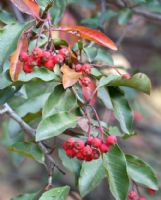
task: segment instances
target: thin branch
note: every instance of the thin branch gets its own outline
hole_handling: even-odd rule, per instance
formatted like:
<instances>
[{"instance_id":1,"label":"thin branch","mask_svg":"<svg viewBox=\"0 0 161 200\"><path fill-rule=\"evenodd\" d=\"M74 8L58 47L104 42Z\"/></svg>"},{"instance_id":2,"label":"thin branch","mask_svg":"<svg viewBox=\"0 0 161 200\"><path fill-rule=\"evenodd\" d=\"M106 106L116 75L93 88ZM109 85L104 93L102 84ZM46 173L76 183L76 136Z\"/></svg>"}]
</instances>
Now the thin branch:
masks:
<instances>
[{"instance_id":1,"label":"thin branch","mask_svg":"<svg viewBox=\"0 0 161 200\"><path fill-rule=\"evenodd\" d=\"M13 110L7 103L5 103L2 110L0 111L0 115L5 114L5 113L13 119L19 124L26 134L33 137L34 139L36 134L36 133L35 129L31 128L27 123L23 121L19 115L14 111ZM52 164L52 166L57 168L61 173L65 174L66 173L62 170L60 168L56 163L54 159L50 154L50 153L47 148L43 142L37 142L38 145L41 149L45 155L46 158L48 162ZM48 171L47 164L46 166L46 167Z\"/></svg>"}]
</instances>

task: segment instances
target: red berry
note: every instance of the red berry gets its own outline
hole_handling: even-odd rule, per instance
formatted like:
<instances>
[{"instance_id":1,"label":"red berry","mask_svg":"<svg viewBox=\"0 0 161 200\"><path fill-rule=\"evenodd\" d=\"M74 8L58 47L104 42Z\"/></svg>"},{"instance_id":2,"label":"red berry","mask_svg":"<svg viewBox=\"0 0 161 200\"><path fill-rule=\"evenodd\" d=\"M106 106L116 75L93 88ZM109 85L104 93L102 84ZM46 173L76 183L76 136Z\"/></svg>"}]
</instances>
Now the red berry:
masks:
<instances>
[{"instance_id":1,"label":"red berry","mask_svg":"<svg viewBox=\"0 0 161 200\"><path fill-rule=\"evenodd\" d=\"M34 58L30 57L29 61L28 61L30 65L34 67L35 66L41 66L41 58Z\"/></svg>"},{"instance_id":2,"label":"red berry","mask_svg":"<svg viewBox=\"0 0 161 200\"><path fill-rule=\"evenodd\" d=\"M91 161L95 158L93 158L93 154L86 156L84 156L84 160L87 161Z\"/></svg>"},{"instance_id":3,"label":"red berry","mask_svg":"<svg viewBox=\"0 0 161 200\"><path fill-rule=\"evenodd\" d=\"M76 153L73 149L69 149L67 150L66 151L66 155L71 158L75 157Z\"/></svg>"},{"instance_id":4,"label":"red berry","mask_svg":"<svg viewBox=\"0 0 161 200\"><path fill-rule=\"evenodd\" d=\"M111 136L107 136L106 140L106 144L110 146L111 145L113 145L117 143L117 137L113 135L109 135Z\"/></svg>"},{"instance_id":5,"label":"red berry","mask_svg":"<svg viewBox=\"0 0 161 200\"><path fill-rule=\"evenodd\" d=\"M144 197L139 197L138 200L146 200L146 198Z\"/></svg>"},{"instance_id":6,"label":"red berry","mask_svg":"<svg viewBox=\"0 0 161 200\"><path fill-rule=\"evenodd\" d=\"M147 192L151 195L155 195L156 191L150 188L147 188Z\"/></svg>"},{"instance_id":7,"label":"red berry","mask_svg":"<svg viewBox=\"0 0 161 200\"><path fill-rule=\"evenodd\" d=\"M82 151L82 154L86 157L87 155L87 157L92 155L92 148L88 145L84 147Z\"/></svg>"},{"instance_id":8,"label":"red berry","mask_svg":"<svg viewBox=\"0 0 161 200\"><path fill-rule=\"evenodd\" d=\"M77 72L81 72L82 70L82 65L81 64L77 64L75 67L75 71Z\"/></svg>"},{"instance_id":9,"label":"red berry","mask_svg":"<svg viewBox=\"0 0 161 200\"><path fill-rule=\"evenodd\" d=\"M122 77L126 79L130 79L132 77L128 74L122 74Z\"/></svg>"},{"instance_id":10,"label":"red berry","mask_svg":"<svg viewBox=\"0 0 161 200\"><path fill-rule=\"evenodd\" d=\"M21 62L27 62L29 58L29 54L28 56L27 52L22 51L20 54L20 57L19 58Z\"/></svg>"},{"instance_id":11,"label":"red berry","mask_svg":"<svg viewBox=\"0 0 161 200\"><path fill-rule=\"evenodd\" d=\"M84 64L82 67L82 71L87 74L90 74L91 73L91 69L92 67L88 64Z\"/></svg>"},{"instance_id":12,"label":"red berry","mask_svg":"<svg viewBox=\"0 0 161 200\"><path fill-rule=\"evenodd\" d=\"M65 47L59 50L59 54L63 56L64 58L68 56L69 56L69 49Z\"/></svg>"},{"instance_id":13,"label":"red berry","mask_svg":"<svg viewBox=\"0 0 161 200\"><path fill-rule=\"evenodd\" d=\"M93 146L97 148L99 148L101 146L102 142L103 141L99 138L93 138L92 143L91 141L92 146Z\"/></svg>"},{"instance_id":14,"label":"red berry","mask_svg":"<svg viewBox=\"0 0 161 200\"><path fill-rule=\"evenodd\" d=\"M64 150L71 149L75 146L74 145L75 141L71 138L70 138L64 142L63 146Z\"/></svg>"},{"instance_id":15,"label":"red berry","mask_svg":"<svg viewBox=\"0 0 161 200\"><path fill-rule=\"evenodd\" d=\"M44 63L44 66L49 69L52 70L53 70L53 69L55 65L52 59L50 59Z\"/></svg>"},{"instance_id":16,"label":"red berry","mask_svg":"<svg viewBox=\"0 0 161 200\"><path fill-rule=\"evenodd\" d=\"M136 200L137 198L137 193L134 191L130 191L128 194L128 198L131 200Z\"/></svg>"},{"instance_id":17,"label":"red berry","mask_svg":"<svg viewBox=\"0 0 161 200\"><path fill-rule=\"evenodd\" d=\"M90 84L91 80L89 77L82 77L84 78L80 78L82 79L80 80L82 85L86 87Z\"/></svg>"},{"instance_id":18,"label":"red berry","mask_svg":"<svg viewBox=\"0 0 161 200\"><path fill-rule=\"evenodd\" d=\"M60 54L56 54L58 55L53 56L53 61L55 64L59 64L63 63L64 59L64 57Z\"/></svg>"},{"instance_id":19,"label":"red berry","mask_svg":"<svg viewBox=\"0 0 161 200\"><path fill-rule=\"evenodd\" d=\"M100 153L97 149L93 149L92 153L93 155L93 159L95 160L99 158L100 157Z\"/></svg>"},{"instance_id":20,"label":"red berry","mask_svg":"<svg viewBox=\"0 0 161 200\"><path fill-rule=\"evenodd\" d=\"M107 146L107 145L103 143L99 148L102 153L105 153L109 151L109 146Z\"/></svg>"},{"instance_id":21,"label":"red berry","mask_svg":"<svg viewBox=\"0 0 161 200\"><path fill-rule=\"evenodd\" d=\"M78 153L77 151L76 158L80 160L84 160L84 157L81 151L79 151Z\"/></svg>"},{"instance_id":22,"label":"red berry","mask_svg":"<svg viewBox=\"0 0 161 200\"><path fill-rule=\"evenodd\" d=\"M93 136L89 136L87 139L87 144L91 145L92 144Z\"/></svg>"},{"instance_id":23,"label":"red berry","mask_svg":"<svg viewBox=\"0 0 161 200\"><path fill-rule=\"evenodd\" d=\"M23 69L23 70L25 73L29 73L33 72L33 70L32 66L28 64L24 64Z\"/></svg>"},{"instance_id":24,"label":"red berry","mask_svg":"<svg viewBox=\"0 0 161 200\"><path fill-rule=\"evenodd\" d=\"M75 149L80 150L84 148L84 142L82 140L78 139L79 140L75 141L74 145Z\"/></svg>"},{"instance_id":25,"label":"red berry","mask_svg":"<svg viewBox=\"0 0 161 200\"><path fill-rule=\"evenodd\" d=\"M52 57L51 53L49 51L45 51L45 49L42 53L42 57L41 58L42 62L45 62Z\"/></svg>"},{"instance_id":26,"label":"red berry","mask_svg":"<svg viewBox=\"0 0 161 200\"><path fill-rule=\"evenodd\" d=\"M37 58L42 56L43 51L41 51L43 50L38 47L35 47L32 51L32 53L33 57Z\"/></svg>"}]
</instances>

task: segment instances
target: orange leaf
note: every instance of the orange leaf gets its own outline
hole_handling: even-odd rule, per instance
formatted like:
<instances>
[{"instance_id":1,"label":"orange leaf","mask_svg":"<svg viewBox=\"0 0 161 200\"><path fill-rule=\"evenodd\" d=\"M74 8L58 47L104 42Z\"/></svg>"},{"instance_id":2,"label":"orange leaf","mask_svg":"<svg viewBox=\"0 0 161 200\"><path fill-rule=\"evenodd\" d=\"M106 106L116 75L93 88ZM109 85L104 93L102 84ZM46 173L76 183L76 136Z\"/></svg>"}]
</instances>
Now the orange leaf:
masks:
<instances>
[{"instance_id":1,"label":"orange leaf","mask_svg":"<svg viewBox=\"0 0 161 200\"><path fill-rule=\"evenodd\" d=\"M18 79L19 73L21 72L23 65L23 63L19 61L19 56L22 50L25 51L27 51L28 47L28 42L26 38L25 39L23 38L24 39L21 38L18 43L16 51L11 55L10 60L10 74L12 81L17 81Z\"/></svg>"},{"instance_id":2,"label":"orange leaf","mask_svg":"<svg viewBox=\"0 0 161 200\"><path fill-rule=\"evenodd\" d=\"M76 70L70 68L69 66L65 65L64 64L61 68L61 72L63 73L63 79L62 77L63 86L65 89L72 86L76 83L77 83L79 79L82 75L82 73L79 73L75 71Z\"/></svg>"},{"instance_id":3,"label":"orange leaf","mask_svg":"<svg viewBox=\"0 0 161 200\"><path fill-rule=\"evenodd\" d=\"M24 13L31 15L34 17L40 18L39 14L40 12L40 8L38 4L37 4L35 0L11 0L14 4L15 5L16 5L18 9Z\"/></svg>"},{"instance_id":4,"label":"orange leaf","mask_svg":"<svg viewBox=\"0 0 161 200\"><path fill-rule=\"evenodd\" d=\"M108 37L103 33L97 30L92 29L87 27L81 26L61 26L53 30L58 31L62 31L66 32L79 36L81 38L83 38L94 42L98 44L109 48L113 50L117 50L117 47L115 43Z\"/></svg>"},{"instance_id":5,"label":"orange leaf","mask_svg":"<svg viewBox=\"0 0 161 200\"><path fill-rule=\"evenodd\" d=\"M87 85L89 86L86 86L80 83L82 82L79 83L81 84L82 88L82 93L84 98L86 102L90 102L88 103L93 106L95 104L97 97L97 92L95 92L94 96L93 94L96 88L96 84L95 82L91 80L89 84Z\"/></svg>"}]
</instances>

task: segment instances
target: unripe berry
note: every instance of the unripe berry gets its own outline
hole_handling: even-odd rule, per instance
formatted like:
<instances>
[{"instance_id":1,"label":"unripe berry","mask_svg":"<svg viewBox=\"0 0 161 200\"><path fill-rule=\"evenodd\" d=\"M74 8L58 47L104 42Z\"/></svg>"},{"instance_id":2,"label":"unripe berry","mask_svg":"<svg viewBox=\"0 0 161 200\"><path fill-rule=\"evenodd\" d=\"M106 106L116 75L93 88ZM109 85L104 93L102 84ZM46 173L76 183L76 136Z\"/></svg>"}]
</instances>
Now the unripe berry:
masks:
<instances>
[{"instance_id":1,"label":"unripe berry","mask_svg":"<svg viewBox=\"0 0 161 200\"><path fill-rule=\"evenodd\" d=\"M98 159L100 157L100 153L97 149L93 149L92 151L93 157L94 160Z\"/></svg>"},{"instance_id":2,"label":"unripe berry","mask_svg":"<svg viewBox=\"0 0 161 200\"><path fill-rule=\"evenodd\" d=\"M80 78L82 79L80 80L82 85L86 87L90 84L91 80L89 77L82 77L84 78Z\"/></svg>"},{"instance_id":3,"label":"unripe berry","mask_svg":"<svg viewBox=\"0 0 161 200\"><path fill-rule=\"evenodd\" d=\"M32 51L32 53L33 57L37 58L42 56L43 51L41 51L43 50L38 47L35 47Z\"/></svg>"},{"instance_id":4,"label":"unripe berry","mask_svg":"<svg viewBox=\"0 0 161 200\"><path fill-rule=\"evenodd\" d=\"M102 153L107 153L109 150L109 146L107 146L107 145L103 143L99 148Z\"/></svg>"},{"instance_id":5,"label":"unripe berry","mask_svg":"<svg viewBox=\"0 0 161 200\"><path fill-rule=\"evenodd\" d=\"M111 145L113 145L117 143L117 137L113 135L109 135L111 136L107 136L106 140L106 144L110 146Z\"/></svg>"},{"instance_id":6,"label":"unripe berry","mask_svg":"<svg viewBox=\"0 0 161 200\"><path fill-rule=\"evenodd\" d=\"M103 141L99 138L93 138L92 143L91 141L92 146L93 146L97 148L99 148L101 146L102 142Z\"/></svg>"},{"instance_id":7,"label":"unripe berry","mask_svg":"<svg viewBox=\"0 0 161 200\"><path fill-rule=\"evenodd\" d=\"M74 150L73 149L70 149L66 150L66 155L71 158L74 158L76 154Z\"/></svg>"},{"instance_id":8,"label":"unripe berry","mask_svg":"<svg viewBox=\"0 0 161 200\"><path fill-rule=\"evenodd\" d=\"M146 200L146 198L144 197L139 197L138 200Z\"/></svg>"},{"instance_id":9,"label":"unripe berry","mask_svg":"<svg viewBox=\"0 0 161 200\"><path fill-rule=\"evenodd\" d=\"M56 54L58 55L53 56L53 61L55 64L59 64L63 63L64 59L64 57L60 54Z\"/></svg>"},{"instance_id":10,"label":"unripe berry","mask_svg":"<svg viewBox=\"0 0 161 200\"><path fill-rule=\"evenodd\" d=\"M82 71L87 74L90 74L91 73L91 69L92 67L88 64L84 64L82 67Z\"/></svg>"},{"instance_id":11,"label":"unripe berry","mask_svg":"<svg viewBox=\"0 0 161 200\"><path fill-rule=\"evenodd\" d=\"M150 188L147 188L147 192L151 195L155 195L156 191Z\"/></svg>"},{"instance_id":12,"label":"unripe berry","mask_svg":"<svg viewBox=\"0 0 161 200\"><path fill-rule=\"evenodd\" d=\"M55 65L52 59L50 59L44 63L44 66L50 70L54 70L53 69Z\"/></svg>"},{"instance_id":13,"label":"unripe berry","mask_svg":"<svg viewBox=\"0 0 161 200\"><path fill-rule=\"evenodd\" d=\"M65 47L63 47L63 48L59 50L59 54L63 56L64 58L68 56L69 56L69 49Z\"/></svg>"},{"instance_id":14,"label":"unripe berry","mask_svg":"<svg viewBox=\"0 0 161 200\"><path fill-rule=\"evenodd\" d=\"M28 56L27 52L22 51L20 54L19 60L22 62L27 62L29 58L29 54Z\"/></svg>"},{"instance_id":15,"label":"unripe berry","mask_svg":"<svg viewBox=\"0 0 161 200\"><path fill-rule=\"evenodd\" d=\"M136 200L137 198L137 193L134 191L130 191L128 194L128 198L131 200Z\"/></svg>"},{"instance_id":16,"label":"unripe berry","mask_svg":"<svg viewBox=\"0 0 161 200\"><path fill-rule=\"evenodd\" d=\"M74 145L75 149L80 150L84 148L84 142L82 140L78 139L79 140L75 141Z\"/></svg>"},{"instance_id":17,"label":"unripe berry","mask_svg":"<svg viewBox=\"0 0 161 200\"><path fill-rule=\"evenodd\" d=\"M71 149L75 146L74 145L75 141L71 138L70 138L64 142L63 146L64 150Z\"/></svg>"},{"instance_id":18,"label":"unripe berry","mask_svg":"<svg viewBox=\"0 0 161 200\"><path fill-rule=\"evenodd\" d=\"M75 67L75 71L77 72L81 72L82 70L82 65L81 64L77 64Z\"/></svg>"},{"instance_id":19,"label":"unripe berry","mask_svg":"<svg viewBox=\"0 0 161 200\"><path fill-rule=\"evenodd\" d=\"M29 73L33 72L33 70L32 66L28 64L24 64L23 69L23 70L25 73Z\"/></svg>"}]
</instances>

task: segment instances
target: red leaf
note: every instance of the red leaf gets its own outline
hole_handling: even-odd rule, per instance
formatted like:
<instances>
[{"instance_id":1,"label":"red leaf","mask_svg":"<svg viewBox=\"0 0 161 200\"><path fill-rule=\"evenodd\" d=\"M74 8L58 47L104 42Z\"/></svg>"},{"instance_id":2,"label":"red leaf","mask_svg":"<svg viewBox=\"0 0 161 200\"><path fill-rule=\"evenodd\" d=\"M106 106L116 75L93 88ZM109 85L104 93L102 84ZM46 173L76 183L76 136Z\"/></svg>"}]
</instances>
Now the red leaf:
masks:
<instances>
[{"instance_id":1,"label":"red leaf","mask_svg":"<svg viewBox=\"0 0 161 200\"><path fill-rule=\"evenodd\" d=\"M86 86L80 83L82 82L79 83L81 84L82 88L82 93L84 98L86 102L90 102L88 103L93 106L95 104L97 97L97 92L95 92L94 96L93 94L96 88L96 84L95 82L91 80L91 82L87 85L89 86Z\"/></svg>"},{"instance_id":2,"label":"red leaf","mask_svg":"<svg viewBox=\"0 0 161 200\"><path fill-rule=\"evenodd\" d=\"M17 81L18 79L19 73L21 72L23 65L23 63L19 61L19 56L22 50L25 51L27 51L28 47L28 42L26 38L21 38L18 43L16 51L11 55L10 60L10 74L12 81Z\"/></svg>"},{"instance_id":3,"label":"red leaf","mask_svg":"<svg viewBox=\"0 0 161 200\"><path fill-rule=\"evenodd\" d=\"M111 39L101 32L97 30L92 29L87 27L81 26L61 26L53 30L58 31L62 31L66 32L79 36L81 38L83 38L94 42L98 44L109 48L113 50L117 50L117 46L116 45Z\"/></svg>"},{"instance_id":4,"label":"red leaf","mask_svg":"<svg viewBox=\"0 0 161 200\"><path fill-rule=\"evenodd\" d=\"M39 14L40 12L40 8L38 4L37 4L35 0L11 0L13 3L14 4L16 5L18 9L24 13L31 15L34 17L40 18Z\"/></svg>"}]
</instances>

